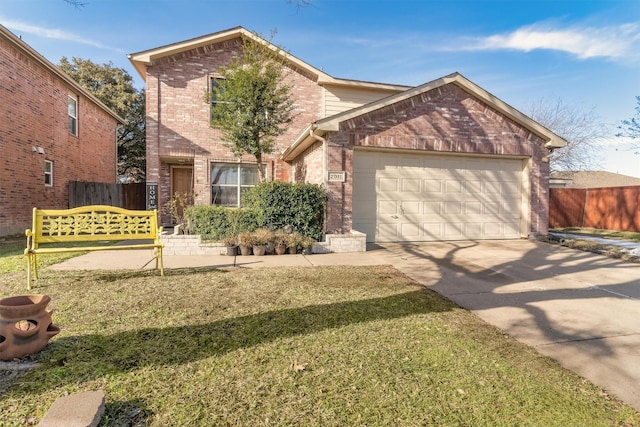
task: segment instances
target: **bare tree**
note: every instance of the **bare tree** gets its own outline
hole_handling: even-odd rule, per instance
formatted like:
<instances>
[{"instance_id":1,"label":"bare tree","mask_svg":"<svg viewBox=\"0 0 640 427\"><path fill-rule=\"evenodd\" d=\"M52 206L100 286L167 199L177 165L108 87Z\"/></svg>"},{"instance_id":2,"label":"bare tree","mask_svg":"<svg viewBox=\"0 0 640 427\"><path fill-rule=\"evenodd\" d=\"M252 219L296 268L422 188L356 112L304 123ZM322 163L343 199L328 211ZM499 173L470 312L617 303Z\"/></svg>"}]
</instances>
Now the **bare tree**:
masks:
<instances>
[{"instance_id":1,"label":"bare tree","mask_svg":"<svg viewBox=\"0 0 640 427\"><path fill-rule=\"evenodd\" d=\"M85 4L87 3L81 0L64 0L64 1L73 6L77 8L87 5Z\"/></svg>"},{"instance_id":2,"label":"bare tree","mask_svg":"<svg viewBox=\"0 0 640 427\"><path fill-rule=\"evenodd\" d=\"M632 139L633 149L640 149L640 96L636 96L637 105L635 108L636 116L626 120L623 120L618 128L621 132L615 135L621 137L626 137ZM638 154L637 152L633 154Z\"/></svg>"},{"instance_id":3,"label":"bare tree","mask_svg":"<svg viewBox=\"0 0 640 427\"><path fill-rule=\"evenodd\" d=\"M568 146L553 151L550 156L550 167L552 172L562 170L598 170L603 168L603 159L600 155L602 140L607 136L607 126L597 114L594 107L586 111L577 106L564 104L560 99L554 100L542 99L531 104L528 110L528 115L541 124L568 141Z\"/></svg>"}]
</instances>

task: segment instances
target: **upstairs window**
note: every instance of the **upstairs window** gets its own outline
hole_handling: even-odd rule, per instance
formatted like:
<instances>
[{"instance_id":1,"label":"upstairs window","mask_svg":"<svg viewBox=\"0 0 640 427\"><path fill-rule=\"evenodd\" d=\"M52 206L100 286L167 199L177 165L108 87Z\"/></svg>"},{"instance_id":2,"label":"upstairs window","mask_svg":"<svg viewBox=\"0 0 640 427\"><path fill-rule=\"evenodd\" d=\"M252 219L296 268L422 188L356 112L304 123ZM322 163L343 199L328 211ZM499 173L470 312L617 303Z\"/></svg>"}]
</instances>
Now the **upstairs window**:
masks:
<instances>
[{"instance_id":1,"label":"upstairs window","mask_svg":"<svg viewBox=\"0 0 640 427\"><path fill-rule=\"evenodd\" d=\"M216 88L219 92L220 88L220 82L224 80L224 79L217 77L211 77L210 80L209 92L210 96L210 101L211 119L213 119L215 109L219 102L220 102L216 96Z\"/></svg>"},{"instance_id":2,"label":"upstairs window","mask_svg":"<svg viewBox=\"0 0 640 427\"><path fill-rule=\"evenodd\" d=\"M49 160L45 160L44 177L44 182L45 186L53 186L53 162Z\"/></svg>"},{"instance_id":3,"label":"upstairs window","mask_svg":"<svg viewBox=\"0 0 640 427\"><path fill-rule=\"evenodd\" d=\"M221 163L216 163L212 165L211 173L212 193L211 203L214 205L227 206L235 206L237 207L241 205L241 196L243 192L259 183L259 172L256 165Z\"/></svg>"},{"instance_id":4,"label":"upstairs window","mask_svg":"<svg viewBox=\"0 0 640 427\"><path fill-rule=\"evenodd\" d=\"M68 127L69 133L75 136L79 135L78 134L78 120L77 99L69 94L68 99Z\"/></svg>"}]
</instances>

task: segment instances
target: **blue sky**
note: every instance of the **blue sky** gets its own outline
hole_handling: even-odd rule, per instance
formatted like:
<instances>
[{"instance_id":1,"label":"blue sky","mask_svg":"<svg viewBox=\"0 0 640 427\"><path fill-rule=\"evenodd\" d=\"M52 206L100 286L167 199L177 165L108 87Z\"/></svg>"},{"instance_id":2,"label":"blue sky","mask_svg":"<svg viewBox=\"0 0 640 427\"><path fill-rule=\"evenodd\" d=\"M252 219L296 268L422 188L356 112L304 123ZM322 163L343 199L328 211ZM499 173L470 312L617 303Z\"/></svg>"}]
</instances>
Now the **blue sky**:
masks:
<instances>
[{"instance_id":1,"label":"blue sky","mask_svg":"<svg viewBox=\"0 0 640 427\"><path fill-rule=\"evenodd\" d=\"M525 112L531 104L543 99L558 100L586 111L593 109L611 128L611 138L602 146L606 170L640 177L640 155L634 155L627 142L613 136L620 121L635 116L636 95L640 95L640 0L634 0L311 0L311 5L297 8L294 0L106 0L83 0L83 7L75 7L62 0L0 0L0 22L52 62L57 63L62 56L86 58L98 63L110 62L127 70L141 88L143 83L127 59L128 54L239 26L267 35L277 29L274 41L295 56L336 77L411 85L418 85L457 71L509 104Z\"/></svg>"}]
</instances>

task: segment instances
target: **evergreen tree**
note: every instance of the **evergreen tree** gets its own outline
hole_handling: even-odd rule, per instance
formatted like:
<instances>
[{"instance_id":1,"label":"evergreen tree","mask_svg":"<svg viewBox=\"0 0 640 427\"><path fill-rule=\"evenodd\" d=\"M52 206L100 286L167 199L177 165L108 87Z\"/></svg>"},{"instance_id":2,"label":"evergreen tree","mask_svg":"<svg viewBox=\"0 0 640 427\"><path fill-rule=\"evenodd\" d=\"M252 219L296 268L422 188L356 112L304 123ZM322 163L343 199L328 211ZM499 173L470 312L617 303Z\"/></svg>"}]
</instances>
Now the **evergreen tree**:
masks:
<instances>
[{"instance_id":1,"label":"evergreen tree","mask_svg":"<svg viewBox=\"0 0 640 427\"><path fill-rule=\"evenodd\" d=\"M58 66L63 71L126 121L125 125L118 127L117 141L118 153L118 174L134 181L144 181L145 175L145 153L146 149L145 134L145 91L134 88L132 76L125 69L114 67L111 62L104 64L96 64L89 60L74 57L70 62L66 57L62 57Z\"/></svg>"},{"instance_id":2,"label":"evergreen tree","mask_svg":"<svg viewBox=\"0 0 640 427\"><path fill-rule=\"evenodd\" d=\"M265 182L265 171L263 165L263 155L273 153L275 138L284 133L292 120L293 101L290 96L290 86L285 84L286 56L280 48L268 43L261 43L251 39L243 39L241 56L233 60L229 65L218 70L222 78L217 80L209 96L212 103L212 124L221 129L224 144L238 157L246 154L254 156L259 170L261 182Z\"/></svg>"}]
</instances>

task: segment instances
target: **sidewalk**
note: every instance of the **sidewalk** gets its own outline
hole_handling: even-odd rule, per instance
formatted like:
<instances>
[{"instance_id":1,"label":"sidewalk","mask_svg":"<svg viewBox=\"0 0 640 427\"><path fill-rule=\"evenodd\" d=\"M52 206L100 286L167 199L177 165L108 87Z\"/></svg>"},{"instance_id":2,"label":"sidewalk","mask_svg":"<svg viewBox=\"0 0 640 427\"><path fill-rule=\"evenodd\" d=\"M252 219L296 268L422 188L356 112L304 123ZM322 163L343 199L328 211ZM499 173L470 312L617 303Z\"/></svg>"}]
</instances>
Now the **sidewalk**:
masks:
<instances>
[{"instance_id":1,"label":"sidewalk","mask_svg":"<svg viewBox=\"0 0 640 427\"><path fill-rule=\"evenodd\" d=\"M238 256L234 257L225 255L163 255L164 269L204 267L218 268L231 267L278 267L301 266L344 265L373 265L385 262L379 258L379 252L338 253L305 255L300 254L292 255ZM117 269L132 270L153 269L155 265L153 250L135 250L101 251L91 252L48 267L49 269L61 271L68 270L113 270Z\"/></svg>"}]
</instances>

